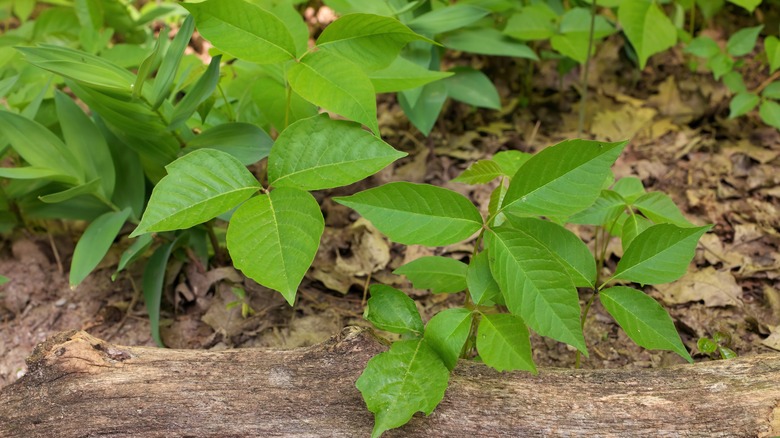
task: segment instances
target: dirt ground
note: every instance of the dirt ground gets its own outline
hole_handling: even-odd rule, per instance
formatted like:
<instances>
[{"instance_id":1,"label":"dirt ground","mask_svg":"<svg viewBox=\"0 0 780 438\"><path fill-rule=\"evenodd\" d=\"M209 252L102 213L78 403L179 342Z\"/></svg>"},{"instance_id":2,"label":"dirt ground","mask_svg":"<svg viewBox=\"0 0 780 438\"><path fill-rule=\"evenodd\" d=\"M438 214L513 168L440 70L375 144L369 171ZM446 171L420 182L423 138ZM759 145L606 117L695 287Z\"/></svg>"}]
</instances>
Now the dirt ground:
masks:
<instances>
[{"instance_id":1,"label":"dirt ground","mask_svg":"<svg viewBox=\"0 0 780 438\"><path fill-rule=\"evenodd\" d=\"M641 74L624 56L620 39L608 39L591 66L589 99L586 108L585 137L612 141L630 138L631 143L614 168L617 177L638 176L650 190L661 190L669 194L693 223L716 225L701 241L689 273L675 284L644 289L668 308L687 347L699 361L716 359L697 351L697 340L721 334L723 345L744 356L780 350L780 132L761 124L756 115L728 120L728 94L708 73L691 71L683 54L675 50L655 58ZM369 282L380 282L404 289L416 300L425 320L443 308L463 303L463 294L433 295L414 289L391 270L417 257L434 254L468 259L473 241L442 248L404 247L392 244L349 209L335 204L320 193L327 227L316 259L300 289L298 303L291 309L279 295L241 277L231 267L200 268L177 259L171 262L162 311L162 337L167 347L210 349L257 347L293 348L321 342L347 325L363 325L364 286ZM534 67L521 60L456 57L448 61L482 68L497 84L505 107L500 111L483 111L450 101L431 135L427 139L407 122L391 96L380 99L379 116L383 138L410 156L364 182L328 193L338 196L392 180L436 183L465 194L485 209L491 187L463 185L449 182L474 161L508 149L532 152L577 135L579 114L579 77L576 72L560 77L552 63ZM52 223L6 236L0 247L0 272L11 280L0 288L0 387L11 383L25 373L24 359L38 342L61 330L82 329L98 337L126 345L153 345L140 287L140 265L110 280L126 238L118 243L96 273L75 289L68 288L67 273L79 225ZM684 361L672 352L648 352L634 345L598 304L590 312L584 329L591 356L583 361L584 368L655 367ZM533 335L535 361L541 366L573 367L575 355L571 347ZM238 282L248 292L245 301L256 313L243 319L230 285ZM613 268L621 253L619 242L609 246L607 269ZM758 65L748 75L748 87L756 87L764 78ZM572 229L590 242L594 230L581 227ZM590 293L581 291L583 307Z\"/></svg>"}]
</instances>

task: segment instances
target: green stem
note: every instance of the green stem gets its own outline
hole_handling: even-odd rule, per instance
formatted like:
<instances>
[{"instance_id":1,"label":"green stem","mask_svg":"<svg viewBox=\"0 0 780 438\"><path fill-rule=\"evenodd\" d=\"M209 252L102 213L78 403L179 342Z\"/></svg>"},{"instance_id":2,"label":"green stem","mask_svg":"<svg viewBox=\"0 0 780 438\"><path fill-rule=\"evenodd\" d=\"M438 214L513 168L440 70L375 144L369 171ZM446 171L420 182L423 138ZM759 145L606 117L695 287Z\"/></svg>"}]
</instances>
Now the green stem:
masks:
<instances>
[{"instance_id":1,"label":"green stem","mask_svg":"<svg viewBox=\"0 0 780 438\"><path fill-rule=\"evenodd\" d=\"M582 86L583 90L582 97L580 104L579 119L577 134L577 137L581 137L583 131L585 119L587 98L588 98L588 82L589 68L594 38L596 9L597 5L597 0L593 0L591 7L591 19L588 46L582 81Z\"/></svg>"},{"instance_id":2,"label":"green stem","mask_svg":"<svg viewBox=\"0 0 780 438\"><path fill-rule=\"evenodd\" d=\"M234 122L236 122L236 115L234 111L227 98L223 88L220 83L217 83L217 88L225 104L229 119L230 120Z\"/></svg>"}]
</instances>

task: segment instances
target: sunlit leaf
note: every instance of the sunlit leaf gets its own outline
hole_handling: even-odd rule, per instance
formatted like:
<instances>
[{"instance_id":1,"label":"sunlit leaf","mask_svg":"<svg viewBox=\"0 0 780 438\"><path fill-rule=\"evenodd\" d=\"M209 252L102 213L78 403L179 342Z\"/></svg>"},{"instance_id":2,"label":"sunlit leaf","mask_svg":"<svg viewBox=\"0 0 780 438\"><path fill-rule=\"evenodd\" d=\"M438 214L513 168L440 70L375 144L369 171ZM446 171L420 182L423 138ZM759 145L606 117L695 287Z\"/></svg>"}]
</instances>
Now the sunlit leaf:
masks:
<instances>
[{"instance_id":1,"label":"sunlit leaf","mask_svg":"<svg viewBox=\"0 0 780 438\"><path fill-rule=\"evenodd\" d=\"M72 288L81 283L105 256L130 214L130 208L117 212L109 212L95 219L85 230L74 250L69 276L69 283Z\"/></svg>"},{"instance_id":2,"label":"sunlit leaf","mask_svg":"<svg viewBox=\"0 0 780 438\"><path fill-rule=\"evenodd\" d=\"M507 314L483 314L479 326L477 336L477 350L485 364L499 371L524 370L536 373L536 368L533 359L530 342L529 333L522 319L516 316Z\"/></svg>"},{"instance_id":3,"label":"sunlit leaf","mask_svg":"<svg viewBox=\"0 0 780 438\"><path fill-rule=\"evenodd\" d=\"M238 159L241 163L247 166L253 164L269 155L273 142L271 138L264 130L250 123L234 122L230 122L217 125L205 131L187 142L188 147L184 152L190 152L195 149L207 148L214 149L227 153Z\"/></svg>"},{"instance_id":4,"label":"sunlit leaf","mask_svg":"<svg viewBox=\"0 0 780 438\"><path fill-rule=\"evenodd\" d=\"M219 73L221 54L213 57L207 69L194 85L187 91L184 97L174 108L170 119L169 128L174 128L181 123L185 121L195 112L199 105L207 99L215 91L219 78Z\"/></svg>"},{"instance_id":5,"label":"sunlit leaf","mask_svg":"<svg viewBox=\"0 0 780 438\"><path fill-rule=\"evenodd\" d=\"M673 46L677 40L677 32L675 26L654 0L634 0L632 1L623 1L618 8L618 18L626 36L635 50L639 59L640 68L644 69L648 58L654 54L661 52Z\"/></svg>"},{"instance_id":6,"label":"sunlit leaf","mask_svg":"<svg viewBox=\"0 0 780 438\"><path fill-rule=\"evenodd\" d=\"M752 52L756 44L759 35L764 26L759 26L742 28L729 37L727 44L727 52L733 56L743 56Z\"/></svg>"},{"instance_id":7,"label":"sunlit leaf","mask_svg":"<svg viewBox=\"0 0 780 438\"><path fill-rule=\"evenodd\" d=\"M442 8L436 9L418 16L407 23L409 27L415 31L425 35L434 35L458 29L465 27L489 14L488 10L472 5L455 3Z\"/></svg>"},{"instance_id":8,"label":"sunlit leaf","mask_svg":"<svg viewBox=\"0 0 780 438\"><path fill-rule=\"evenodd\" d=\"M452 72L445 72L429 70L418 65L410 61L403 57L399 56L388 66L384 69L370 72L369 76L376 93L382 93L398 91L419 87L438 80L451 76Z\"/></svg>"},{"instance_id":9,"label":"sunlit leaf","mask_svg":"<svg viewBox=\"0 0 780 438\"><path fill-rule=\"evenodd\" d=\"M434 256L426 256L414 260L396 269L393 273L397 275L404 275L410 280L415 288L420 289L428 289L435 293L446 293L459 292L466 289L466 275L468 266L462 262L448 257Z\"/></svg>"}]
</instances>

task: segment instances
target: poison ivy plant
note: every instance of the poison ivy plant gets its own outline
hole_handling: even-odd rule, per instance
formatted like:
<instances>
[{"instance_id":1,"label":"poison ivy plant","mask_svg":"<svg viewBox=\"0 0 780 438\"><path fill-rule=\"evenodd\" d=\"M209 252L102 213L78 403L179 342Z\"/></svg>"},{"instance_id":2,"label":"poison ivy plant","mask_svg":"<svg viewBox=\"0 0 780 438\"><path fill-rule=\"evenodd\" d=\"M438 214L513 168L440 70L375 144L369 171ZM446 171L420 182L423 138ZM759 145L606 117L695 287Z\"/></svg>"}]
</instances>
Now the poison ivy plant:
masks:
<instances>
[{"instance_id":1,"label":"poison ivy plant","mask_svg":"<svg viewBox=\"0 0 780 438\"><path fill-rule=\"evenodd\" d=\"M439 312L424 326L412 300L401 291L382 285L372 286L365 317L379 329L402 334L402 339L370 361L356 385L376 418L373 437L405 423L418 410L428 415L442 398L449 373L456 367L458 358L476 358L497 370L535 370L528 329L576 348L578 357L589 354L583 329L589 307L596 298L632 340L644 348L673 351L689 362L693 361L667 312L640 286L675 281L685 273L700 237L711 227L691 225L665 193L646 192L640 180L628 177L615 182L610 168L628 142L609 143L570 139L531 156L515 152L501 152L492 159L478 161L456 180L474 185L500 180L487 214L484 219L473 204L457 192L427 185L392 183L334 200L361 213L392 240L407 244L442 246L469 239L476 233L473 254L465 261L440 256L419 258L394 271L407 277L416 288L444 294L466 291L464 306ZM605 250L610 234L622 240L624 254L609 278L603 279ZM581 239L565 227L566 222L597 226L595 257ZM584 289L590 296L583 312L579 299Z\"/></svg>"}]
</instances>

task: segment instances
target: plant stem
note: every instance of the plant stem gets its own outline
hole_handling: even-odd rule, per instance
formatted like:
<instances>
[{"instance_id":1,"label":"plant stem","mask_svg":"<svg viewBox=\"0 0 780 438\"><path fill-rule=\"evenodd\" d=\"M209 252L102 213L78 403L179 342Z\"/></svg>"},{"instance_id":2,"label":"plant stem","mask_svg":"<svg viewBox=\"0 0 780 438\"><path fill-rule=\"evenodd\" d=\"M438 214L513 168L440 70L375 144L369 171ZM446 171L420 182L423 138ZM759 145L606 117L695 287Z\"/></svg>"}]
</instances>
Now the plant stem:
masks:
<instances>
[{"instance_id":1,"label":"plant stem","mask_svg":"<svg viewBox=\"0 0 780 438\"><path fill-rule=\"evenodd\" d=\"M594 38L596 9L597 5L597 0L593 0L591 7L591 19L589 35L588 47L582 80L582 86L583 90L580 105L578 129L577 132L577 137L581 137L584 127L587 100L588 96L588 83L589 69Z\"/></svg>"}]
</instances>

